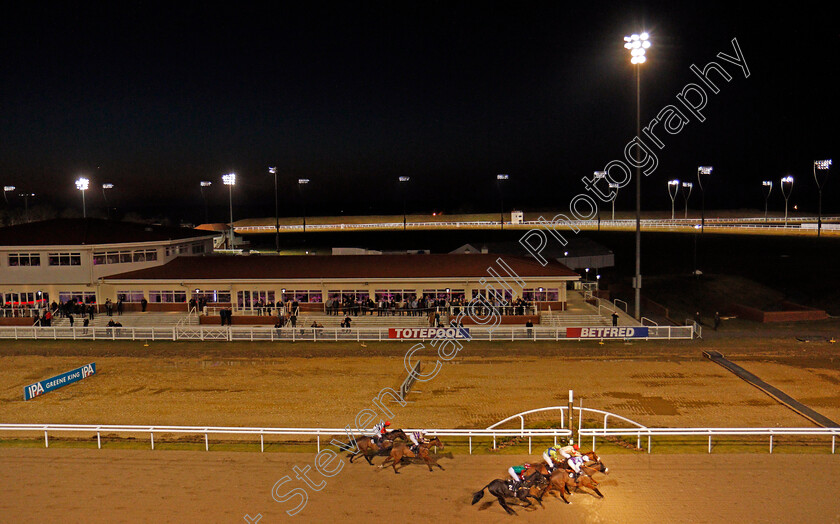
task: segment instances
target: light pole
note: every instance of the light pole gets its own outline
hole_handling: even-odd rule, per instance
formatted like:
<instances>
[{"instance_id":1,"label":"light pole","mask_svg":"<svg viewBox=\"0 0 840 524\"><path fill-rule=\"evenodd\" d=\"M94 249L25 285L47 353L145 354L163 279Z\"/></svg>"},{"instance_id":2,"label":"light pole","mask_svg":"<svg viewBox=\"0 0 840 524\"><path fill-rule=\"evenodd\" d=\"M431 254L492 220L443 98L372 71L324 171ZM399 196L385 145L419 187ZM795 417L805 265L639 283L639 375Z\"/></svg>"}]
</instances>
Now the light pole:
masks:
<instances>
[{"instance_id":1,"label":"light pole","mask_svg":"<svg viewBox=\"0 0 840 524\"><path fill-rule=\"evenodd\" d=\"M689 182L683 182L681 185L682 189L682 193L684 198L685 204L685 211L684 218L688 219L687 218L688 203L693 187L693 183Z\"/></svg>"},{"instance_id":2,"label":"light pole","mask_svg":"<svg viewBox=\"0 0 840 524\"><path fill-rule=\"evenodd\" d=\"M504 219L504 204L502 186L502 182L506 181L510 178L508 174L497 174L496 178L497 180L497 187L499 192L500 198L500 227L503 231Z\"/></svg>"},{"instance_id":3,"label":"light pole","mask_svg":"<svg viewBox=\"0 0 840 524\"><path fill-rule=\"evenodd\" d=\"M106 205L106 214L108 218L109 220L110 218L110 209L109 204L107 200L106 190L109 189L113 189L114 185L111 183L104 183L103 185L102 183L102 188L103 198Z\"/></svg>"},{"instance_id":4,"label":"light pole","mask_svg":"<svg viewBox=\"0 0 840 524\"><path fill-rule=\"evenodd\" d=\"M593 184L595 184L597 180L605 179L607 174L606 171L595 171L593 174ZM598 223L597 227L600 232L601 219L600 214L600 205L598 208L598 213L597 217Z\"/></svg>"},{"instance_id":5,"label":"light pole","mask_svg":"<svg viewBox=\"0 0 840 524\"><path fill-rule=\"evenodd\" d=\"M671 219L674 220L675 218L675 199L679 190L680 185L680 181L678 179L674 179L667 182L668 189L669 195L672 201L672 215Z\"/></svg>"},{"instance_id":6,"label":"light pole","mask_svg":"<svg viewBox=\"0 0 840 524\"><path fill-rule=\"evenodd\" d=\"M614 190L613 193L614 193L612 201L612 216L611 220L615 222L615 201L617 200L617 196L618 190L620 187L618 183L609 183L608 187Z\"/></svg>"},{"instance_id":7,"label":"light pole","mask_svg":"<svg viewBox=\"0 0 840 524\"><path fill-rule=\"evenodd\" d=\"M790 194L791 194L794 181L794 178L790 175L782 178L780 187L784 197L785 201L785 219L784 226L787 227L788 219L788 202Z\"/></svg>"},{"instance_id":8,"label":"light pole","mask_svg":"<svg viewBox=\"0 0 840 524\"><path fill-rule=\"evenodd\" d=\"M269 173L274 175L275 195L275 235L276 253L280 254L279 253L280 249L279 228L279 203L278 190L277 167L269 167Z\"/></svg>"},{"instance_id":9,"label":"light pole","mask_svg":"<svg viewBox=\"0 0 840 524\"><path fill-rule=\"evenodd\" d=\"M303 225L303 230L304 236L306 229L306 220L305 199L305 195L303 190L304 186L310 182L310 179L304 178L300 178L302 179L298 179L298 187L301 198L302 205Z\"/></svg>"},{"instance_id":10,"label":"light pole","mask_svg":"<svg viewBox=\"0 0 840 524\"><path fill-rule=\"evenodd\" d=\"M75 181L76 188L82 192L83 208L83 218L86 218L85 193L89 186L89 178L81 177Z\"/></svg>"},{"instance_id":11,"label":"light pole","mask_svg":"<svg viewBox=\"0 0 840 524\"><path fill-rule=\"evenodd\" d=\"M640 65L646 62L645 51L652 46L648 32L643 32L639 34L634 34L624 37L624 47L630 51L631 57L631 64L635 65L636 79L636 137L641 136L640 115ZM635 319L641 319L641 297L640 293L641 285L641 176L640 168L641 164L641 150L637 146L636 155L636 250L635 276L633 284L635 291Z\"/></svg>"},{"instance_id":12,"label":"light pole","mask_svg":"<svg viewBox=\"0 0 840 524\"><path fill-rule=\"evenodd\" d=\"M200 190L202 197L204 205L205 215L205 223L209 223L209 217L207 199L205 193L205 187L210 187L213 183L210 181L200 181Z\"/></svg>"},{"instance_id":13,"label":"light pole","mask_svg":"<svg viewBox=\"0 0 840 524\"><path fill-rule=\"evenodd\" d=\"M8 199L6 193L9 192L13 192L16 188L16 186L4 186L4 193L3 193L6 204L9 204Z\"/></svg>"},{"instance_id":14,"label":"light pole","mask_svg":"<svg viewBox=\"0 0 840 524\"><path fill-rule=\"evenodd\" d=\"M821 235L821 211L822 189L828 177L830 167L832 163L831 158L826 160L818 160L814 161L814 175L818 190L819 197L818 210L818 237ZM822 176L823 177L817 176L819 171Z\"/></svg>"},{"instance_id":15,"label":"light pole","mask_svg":"<svg viewBox=\"0 0 840 524\"><path fill-rule=\"evenodd\" d=\"M698 182L701 192L701 233L705 232L704 231L705 221L705 192L702 180L702 176L708 176L712 173L713 167L709 166L699 166L697 170L697 174Z\"/></svg>"},{"instance_id":16,"label":"light pole","mask_svg":"<svg viewBox=\"0 0 840 524\"><path fill-rule=\"evenodd\" d=\"M773 185L773 181L763 181L762 184L765 195L765 224L768 220L768 205L769 197L772 191Z\"/></svg>"},{"instance_id":17,"label":"light pole","mask_svg":"<svg viewBox=\"0 0 840 524\"><path fill-rule=\"evenodd\" d=\"M232 196L232 189L236 182L236 173L230 173L222 176L223 184L229 186L229 203L230 215L229 238L229 244L228 249L233 250L233 240L234 232L233 219Z\"/></svg>"},{"instance_id":18,"label":"light pole","mask_svg":"<svg viewBox=\"0 0 840 524\"><path fill-rule=\"evenodd\" d=\"M405 187L410 180L410 176L399 176L398 178L399 184L401 188L403 203L404 227L404 232L407 228L406 205L406 191Z\"/></svg>"},{"instance_id":19,"label":"light pole","mask_svg":"<svg viewBox=\"0 0 840 524\"><path fill-rule=\"evenodd\" d=\"M33 193L29 192L25 193L21 193L17 195L24 198L25 206L25 217L27 224L30 220L29 221L28 208L28 199L31 197L35 198L33 197L37 196Z\"/></svg>"}]
</instances>

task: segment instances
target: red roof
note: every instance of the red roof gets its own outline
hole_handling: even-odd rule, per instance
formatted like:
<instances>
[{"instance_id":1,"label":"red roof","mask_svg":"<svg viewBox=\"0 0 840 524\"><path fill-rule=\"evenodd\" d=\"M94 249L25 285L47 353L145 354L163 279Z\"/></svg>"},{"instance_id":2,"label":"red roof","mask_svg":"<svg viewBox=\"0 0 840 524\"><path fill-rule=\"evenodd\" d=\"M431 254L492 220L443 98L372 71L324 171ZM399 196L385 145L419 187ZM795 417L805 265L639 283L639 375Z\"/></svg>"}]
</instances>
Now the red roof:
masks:
<instances>
[{"instance_id":1,"label":"red roof","mask_svg":"<svg viewBox=\"0 0 840 524\"><path fill-rule=\"evenodd\" d=\"M502 277L509 278L496 259L501 258L521 277L579 277L577 273L554 260L543 266L531 258L482 254L459 255L447 254L412 255L393 255L311 255L281 256L272 255L179 257L161 266L108 276L104 280L190 280L237 279L267 280L335 278L350 279L402 278L439 278L490 277L486 270L493 266Z\"/></svg>"}]
</instances>

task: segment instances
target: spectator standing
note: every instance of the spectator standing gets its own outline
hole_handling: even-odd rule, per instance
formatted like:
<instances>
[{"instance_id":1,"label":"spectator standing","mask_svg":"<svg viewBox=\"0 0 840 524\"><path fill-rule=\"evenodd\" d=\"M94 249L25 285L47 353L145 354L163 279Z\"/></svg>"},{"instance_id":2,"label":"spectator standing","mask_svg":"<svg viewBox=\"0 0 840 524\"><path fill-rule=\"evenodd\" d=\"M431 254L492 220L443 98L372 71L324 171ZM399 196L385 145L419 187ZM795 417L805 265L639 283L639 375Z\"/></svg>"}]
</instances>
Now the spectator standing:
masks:
<instances>
[{"instance_id":1,"label":"spectator standing","mask_svg":"<svg viewBox=\"0 0 840 524\"><path fill-rule=\"evenodd\" d=\"M716 311L714 315L714 330L716 331L720 325L721 324L721 320L719 312Z\"/></svg>"},{"instance_id":2,"label":"spectator standing","mask_svg":"<svg viewBox=\"0 0 840 524\"><path fill-rule=\"evenodd\" d=\"M117 304L117 312L119 316L121 316L123 311L123 303L122 299L118 299Z\"/></svg>"},{"instance_id":3,"label":"spectator standing","mask_svg":"<svg viewBox=\"0 0 840 524\"><path fill-rule=\"evenodd\" d=\"M612 315L611 314L612 320L612 326L618 326L619 315L614 311Z\"/></svg>"},{"instance_id":4,"label":"spectator standing","mask_svg":"<svg viewBox=\"0 0 840 524\"><path fill-rule=\"evenodd\" d=\"M144 296L141 300L141 310L142 312L146 312L148 302L147 301Z\"/></svg>"}]
</instances>

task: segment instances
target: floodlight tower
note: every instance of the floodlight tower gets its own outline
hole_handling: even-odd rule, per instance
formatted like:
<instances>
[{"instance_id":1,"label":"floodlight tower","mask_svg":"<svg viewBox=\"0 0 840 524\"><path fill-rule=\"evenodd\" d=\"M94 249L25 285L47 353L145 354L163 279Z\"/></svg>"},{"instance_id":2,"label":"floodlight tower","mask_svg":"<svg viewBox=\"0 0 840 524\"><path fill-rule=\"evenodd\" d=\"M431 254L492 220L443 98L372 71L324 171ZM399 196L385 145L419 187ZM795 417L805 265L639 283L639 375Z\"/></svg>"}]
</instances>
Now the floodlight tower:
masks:
<instances>
[{"instance_id":1,"label":"floodlight tower","mask_svg":"<svg viewBox=\"0 0 840 524\"><path fill-rule=\"evenodd\" d=\"M497 174L496 178L497 180L497 186L500 196L500 227L503 231L504 219L504 204L502 187L503 183L509 179L509 174Z\"/></svg>"},{"instance_id":2,"label":"floodlight tower","mask_svg":"<svg viewBox=\"0 0 840 524\"><path fill-rule=\"evenodd\" d=\"M818 190L819 197L818 212L818 222L817 235L819 238L821 231L821 213L822 189L828 177L830 167L832 163L832 159L828 159L824 160L814 160L814 175Z\"/></svg>"},{"instance_id":3,"label":"floodlight tower","mask_svg":"<svg viewBox=\"0 0 840 524\"><path fill-rule=\"evenodd\" d=\"M86 218L86 214L85 193L89 186L89 178L81 177L75 181L76 188L82 192L83 208L83 218Z\"/></svg>"},{"instance_id":4,"label":"floodlight tower","mask_svg":"<svg viewBox=\"0 0 840 524\"><path fill-rule=\"evenodd\" d=\"M233 249L233 240L234 232L233 219L232 196L232 189L236 182L236 173L230 173L222 176L223 184L229 186L229 202L230 216L229 239L229 244L228 249Z\"/></svg>"},{"instance_id":5,"label":"floodlight tower","mask_svg":"<svg viewBox=\"0 0 840 524\"><path fill-rule=\"evenodd\" d=\"M617 193L620 186L618 183L609 183L608 186L609 188L615 190L613 191L614 195L612 201L612 216L611 220L615 222L615 202L617 199Z\"/></svg>"},{"instance_id":6,"label":"floodlight tower","mask_svg":"<svg viewBox=\"0 0 840 524\"><path fill-rule=\"evenodd\" d=\"M200 181L200 190L202 197L204 205L205 215L205 223L209 223L209 217L207 199L205 193L205 187L210 187L213 183L210 181Z\"/></svg>"},{"instance_id":7,"label":"floodlight tower","mask_svg":"<svg viewBox=\"0 0 840 524\"><path fill-rule=\"evenodd\" d=\"M640 115L640 66L647 61L645 56L646 50L651 47L651 41L647 32L643 32L624 37L624 46L631 54L631 64L635 66L636 78L636 136L641 136ZM640 168L641 164L641 151L637 147L636 159L636 265L634 282L635 294L635 317L638 321L641 317L641 297L640 293L641 285L641 176Z\"/></svg>"},{"instance_id":8,"label":"floodlight tower","mask_svg":"<svg viewBox=\"0 0 840 524\"><path fill-rule=\"evenodd\" d=\"M269 173L274 175L275 203L275 234L276 254L280 252L279 225L279 203L278 190L277 167L269 167Z\"/></svg>"},{"instance_id":9,"label":"floodlight tower","mask_svg":"<svg viewBox=\"0 0 840 524\"><path fill-rule=\"evenodd\" d=\"M31 197L35 198L36 194L31 192L27 192L25 193L21 193L17 195L24 198L25 208L25 215L27 224L30 220L29 221L28 206L28 199Z\"/></svg>"},{"instance_id":10,"label":"floodlight tower","mask_svg":"<svg viewBox=\"0 0 840 524\"><path fill-rule=\"evenodd\" d=\"M679 190L680 182L678 179L674 179L667 182L667 184L669 195L672 201L672 215L671 219L674 220L675 218L675 199Z\"/></svg>"},{"instance_id":11,"label":"floodlight tower","mask_svg":"<svg viewBox=\"0 0 840 524\"><path fill-rule=\"evenodd\" d=\"M593 174L593 184L595 184L597 180L606 179L607 173L606 171L595 171ZM597 227L600 232L601 219L600 214L600 205L598 208L598 213L597 218L598 222Z\"/></svg>"},{"instance_id":12,"label":"floodlight tower","mask_svg":"<svg viewBox=\"0 0 840 524\"><path fill-rule=\"evenodd\" d=\"M310 179L306 178L298 179L298 187L301 198L302 205L303 225L303 230L304 236L306 229L306 220L305 199L305 195L303 190L304 186L310 182Z\"/></svg>"},{"instance_id":13,"label":"floodlight tower","mask_svg":"<svg viewBox=\"0 0 840 524\"><path fill-rule=\"evenodd\" d=\"M102 187L103 198L106 205L106 213L108 218L110 219L110 209L109 204L107 200L106 190L114 188L114 184L110 183L103 183L101 187Z\"/></svg>"},{"instance_id":14,"label":"floodlight tower","mask_svg":"<svg viewBox=\"0 0 840 524\"><path fill-rule=\"evenodd\" d=\"M785 219L784 226L787 227L788 219L788 202L790 194L791 194L794 181L794 178L790 175L782 178L780 186L785 200Z\"/></svg>"},{"instance_id":15,"label":"floodlight tower","mask_svg":"<svg viewBox=\"0 0 840 524\"><path fill-rule=\"evenodd\" d=\"M766 180L762 182L763 190L765 194L765 224L768 220L768 207L769 197L772 191L773 185L772 181Z\"/></svg>"},{"instance_id":16,"label":"floodlight tower","mask_svg":"<svg viewBox=\"0 0 840 524\"><path fill-rule=\"evenodd\" d=\"M9 192L13 192L16 188L16 186L10 186L12 185L8 186L4 186L4 191L3 193L6 204L8 204L8 199L6 193Z\"/></svg>"},{"instance_id":17,"label":"floodlight tower","mask_svg":"<svg viewBox=\"0 0 840 524\"><path fill-rule=\"evenodd\" d=\"M681 186L682 188L682 193L684 198L685 204L685 211L684 218L688 219L687 218L688 203L693 187L693 182L682 182Z\"/></svg>"},{"instance_id":18,"label":"floodlight tower","mask_svg":"<svg viewBox=\"0 0 840 524\"><path fill-rule=\"evenodd\" d=\"M404 229L404 232L407 228L406 203L406 186L410 180L410 176L399 176L398 179L402 194L403 200Z\"/></svg>"},{"instance_id":19,"label":"floodlight tower","mask_svg":"<svg viewBox=\"0 0 840 524\"><path fill-rule=\"evenodd\" d=\"M705 191L703 185L702 177L711 175L714 167L708 166L698 166L697 170L697 174L698 182L701 192L701 233L705 232L704 231L705 221Z\"/></svg>"}]
</instances>

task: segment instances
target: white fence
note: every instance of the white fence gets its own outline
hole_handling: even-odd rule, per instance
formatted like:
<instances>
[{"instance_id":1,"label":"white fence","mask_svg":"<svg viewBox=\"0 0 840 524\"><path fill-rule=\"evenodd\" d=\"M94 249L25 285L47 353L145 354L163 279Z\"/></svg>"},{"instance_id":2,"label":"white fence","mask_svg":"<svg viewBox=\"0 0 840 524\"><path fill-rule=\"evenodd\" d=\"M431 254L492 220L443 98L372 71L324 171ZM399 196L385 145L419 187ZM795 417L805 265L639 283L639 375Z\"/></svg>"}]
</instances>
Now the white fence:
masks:
<instances>
[{"instance_id":1,"label":"white fence","mask_svg":"<svg viewBox=\"0 0 840 524\"><path fill-rule=\"evenodd\" d=\"M637 437L637 447L641 447L641 438L647 436L648 453L651 452L653 436L687 436L708 437L708 453L712 452L712 437L739 436L763 436L769 438L769 452L773 453L774 437L779 436L831 436L831 451L834 455L836 448L836 439L840 434L840 428L632 428L628 429L620 428L605 428L592 429L584 428L579 430L580 439L592 436L592 447L594 451L596 444L596 437Z\"/></svg>"},{"instance_id":2,"label":"white fence","mask_svg":"<svg viewBox=\"0 0 840 524\"><path fill-rule=\"evenodd\" d=\"M0 327L0 339L77 340L159 340L272 341L302 342L307 341L376 341L409 340L389 338L389 328L372 327L368 328L276 328L265 326L196 326L182 325L169 327L62 327L6 326ZM470 340L495 341L549 341L572 340L606 340L611 337L600 339L596 337L570 338L566 336L566 329L574 326L554 327L512 327L500 326L495 328L464 326L469 330ZM695 331L692 326L644 326L648 331L648 337L635 337L634 340L666 339L692 339ZM435 337L433 330L429 328L428 340ZM410 329L403 326L396 329Z\"/></svg>"},{"instance_id":3,"label":"white fence","mask_svg":"<svg viewBox=\"0 0 840 524\"><path fill-rule=\"evenodd\" d=\"M265 451L265 435L314 437L317 447L317 452L321 452L321 438L328 438L327 443L334 438L343 443L347 443L348 437L345 428L279 428L233 427L169 426L42 424L0 424L0 434L8 432L25 433L43 433L44 437L45 447L49 447L49 434L70 433L96 435L98 449L102 449L101 434L123 434L128 435L149 434L151 450L155 448L155 435L172 434L204 435L205 449L209 451L209 435L260 435L260 452ZM570 429L422 429L428 437L468 438L469 453L472 454L473 438L493 439L493 447L496 448L497 438L510 437L529 437L529 454L532 449L531 442L533 437L546 438L553 437L556 446L558 437L567 438L571 435ZM366 430L355 435L356 439L373 435L372 430ZM415 429L403 429L407 433L421 430Z\"/></svg>"}]
</instances>

